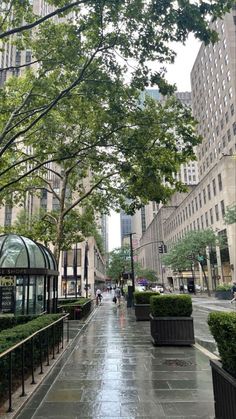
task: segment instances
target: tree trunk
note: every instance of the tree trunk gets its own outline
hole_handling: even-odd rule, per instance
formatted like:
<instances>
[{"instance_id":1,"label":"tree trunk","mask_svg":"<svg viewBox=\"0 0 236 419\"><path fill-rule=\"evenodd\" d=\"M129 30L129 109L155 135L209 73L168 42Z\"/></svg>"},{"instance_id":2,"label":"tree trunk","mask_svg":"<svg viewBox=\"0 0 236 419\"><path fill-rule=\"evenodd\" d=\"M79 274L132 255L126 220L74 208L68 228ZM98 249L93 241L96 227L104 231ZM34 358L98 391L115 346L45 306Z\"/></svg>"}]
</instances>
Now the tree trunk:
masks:
<instances>
[{"instance_id":1,"label":"tree trunk","mask_svg":"<svg viewBox=\"0 0 236 419\"><path fill-rule=\"evenodd\" d=\"M211 297L211 293L209 288L208 279L207 279L203 264L204 263L200 263L201 265L202 270L204 278L205 283L206 285L208 296Z\"/></svg>"},{"instance_id":2,"label":"tree trunk","mask_svg":"<svg viewBox=\"0 0 236 419\"><path fill-rule=\"evenodd\" d=\"M54 249L54 255L59 267L60 254L62 246L63 234L64 225L63 227L64 219L63 213L65 208L65 201L66 191L67 181L67 177L66 174L63 178L60 196L60 207L57 226L56 235L56 239Z\"/></svg>"}]
</instances>

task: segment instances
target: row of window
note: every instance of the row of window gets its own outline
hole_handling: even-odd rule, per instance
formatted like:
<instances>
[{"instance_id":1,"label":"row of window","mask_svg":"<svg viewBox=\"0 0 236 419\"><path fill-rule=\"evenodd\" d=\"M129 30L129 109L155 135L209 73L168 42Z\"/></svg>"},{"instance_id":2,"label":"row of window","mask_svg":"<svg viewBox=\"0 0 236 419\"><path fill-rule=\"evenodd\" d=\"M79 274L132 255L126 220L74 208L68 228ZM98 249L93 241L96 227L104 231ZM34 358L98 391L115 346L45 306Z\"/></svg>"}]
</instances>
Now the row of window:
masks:
<instances>
[{"instance_id":1,"label":"row of window","mask_svg":"<svg viewBox=\"0 0 236 419\"><path fill-rule=\"evenodd\" d=\"M221 174L219 174L218 173L217 180L214 178L211 183L208 184L206 188L203 188L202 192L199 192L198 196L197 196L178 214L174 220L170 222L167 228L167 233L169 233L178 226L179 226L184 222L196 212L204 205L206 204L207 200L210 201L212 197L212 196L216 196L218 192L222 191L223 187ZM217 184L218 182L218 191L217 188ZM215 220L218 221L218 219Z\"/></svg>"},{"instance_id":2,"label":"row of window","mask_svg":"<svg viewBox=\"0 0 236 419\"><path fill-rule=\"evenodd\" d=\"M218 204L215 205L214 209L212 208L208 211L207 211L198 218L191 223L185 227L184 227L182 231L178 233L171 239L166 241L168 245L168 243L172 243L176 242L180 239L183 238L186 233L193 230L202 230L209 227L214 224L214 219L215 217L215 221L219 221L220 217L220 210L221 212L222 219L224 217L225 213L225 207L223 199L220 203L220 209ZM169 228L165 229L164 230L164 234L165 236L173 232L173 229L167 229Z\"/></svg>"}]
</instances>

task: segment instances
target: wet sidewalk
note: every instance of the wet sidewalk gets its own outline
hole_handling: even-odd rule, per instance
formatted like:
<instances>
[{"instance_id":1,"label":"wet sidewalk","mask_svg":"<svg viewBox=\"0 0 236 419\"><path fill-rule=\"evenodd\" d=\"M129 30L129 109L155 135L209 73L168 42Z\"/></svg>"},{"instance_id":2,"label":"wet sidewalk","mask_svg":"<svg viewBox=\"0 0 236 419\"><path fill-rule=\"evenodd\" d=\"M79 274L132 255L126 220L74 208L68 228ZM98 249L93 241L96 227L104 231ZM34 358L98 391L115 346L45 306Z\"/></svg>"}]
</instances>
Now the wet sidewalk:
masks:
<instances>
[{"instance_id":1,"label":"wet sidewalk","mask_svg":"<svg viewBox=\"0 0 236 419\"><path fill-rule=\"evenodd\" d=\"M208 357L194 347L154 347L151 343L149 322L136 322L134 316L133 309L127 309L125 303L119 308L112 303L112 295L104 297L102 304L95 313L87 327L75 340L69 354L65 354L17 418L21 419L36 418L62 418L66 419L99 418L163 418L181 419L198 418L214 418L211 374Z\"/></svg>"}]
</instances>

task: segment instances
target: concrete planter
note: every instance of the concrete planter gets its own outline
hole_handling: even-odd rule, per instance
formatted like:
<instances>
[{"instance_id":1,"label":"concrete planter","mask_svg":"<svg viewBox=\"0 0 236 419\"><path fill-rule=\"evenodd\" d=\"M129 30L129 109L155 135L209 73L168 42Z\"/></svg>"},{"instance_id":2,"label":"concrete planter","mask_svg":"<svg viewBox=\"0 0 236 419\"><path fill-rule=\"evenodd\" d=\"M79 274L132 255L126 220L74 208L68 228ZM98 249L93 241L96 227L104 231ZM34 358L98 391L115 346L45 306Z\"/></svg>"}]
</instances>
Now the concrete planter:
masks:
<instances>
[{"instance_id":1,"label":"concrete planter","mask_svg":"<svg viewBox=\"0 0 236 419\"><path fill-rule=\"evenodd\" d=\"M150 316L151 322L150 321L151 328L151 332L152 340L154 345L174 345L186 346L191 345L195 343L194 334L193 317L158 317L154 318L151 314Z\"/></svg>"},{"instance_id":2,"label":"concrete planter","mask_svg":"<svg viewBox=\"0 0 236 419\"><path fill-rule=\"evenodd\" d=\"M215 291L215 297L222 300L230 300L234 297L232 297L232 293L231 290L223 291L218 290L220 291Z\"/></svg>"},{"instance_id":3,"label":"concrete planter","mask_svg":"<svg viewBox=\"0 0 236 419\"><path fill-rule=\"evenodd\" d=\"M150 304L134 304L135 310L135 314L137 322L138 321L150 321Z\"/></svg>"},{"instance_id":4,"label":"concrete planter","mask_svg":"<svg viewBox=\"0 0 236 419\"><path fill-rule=\"evenodd\" d=\"M236 379L229 374L228 372L223 369L220 361L210 360L210 364L212 369L213 389L214 393L215 409L215 419L236 419Z\"/></svg>"}]
</instances>

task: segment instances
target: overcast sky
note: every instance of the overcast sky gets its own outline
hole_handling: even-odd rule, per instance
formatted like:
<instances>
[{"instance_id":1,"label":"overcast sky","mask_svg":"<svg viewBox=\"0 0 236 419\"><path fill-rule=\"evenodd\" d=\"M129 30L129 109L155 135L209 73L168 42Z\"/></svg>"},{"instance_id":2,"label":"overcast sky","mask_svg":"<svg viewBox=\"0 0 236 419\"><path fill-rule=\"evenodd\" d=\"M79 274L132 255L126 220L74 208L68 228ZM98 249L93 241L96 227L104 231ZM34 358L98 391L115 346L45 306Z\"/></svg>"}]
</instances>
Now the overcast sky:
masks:
<instances>
[{"instance_id":1,"label":"overcast sky","mask_svg":"<svg viewBox=\"0 0 236 419\"><path fill-rule=\"evenodd\" d=\"M174 44L173 47L177 54L176 59L174 64L166 66L167 68L167 73L166 77L169 82L177 85L178 92L191 91L190 80L190 74L200 46L200 42L196 40L193 36L190 36L185 46L178 44ZM120 247L120 215L114 212L112 212L109 218L109 222L108 226L109 232L109 251L110 251L117 247Z\"/></svg>"}]
</instances>

